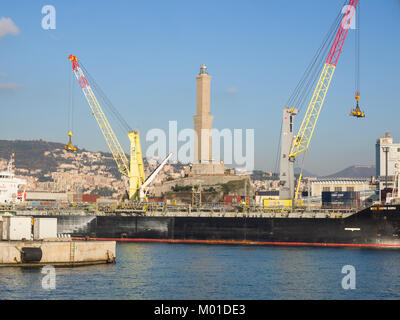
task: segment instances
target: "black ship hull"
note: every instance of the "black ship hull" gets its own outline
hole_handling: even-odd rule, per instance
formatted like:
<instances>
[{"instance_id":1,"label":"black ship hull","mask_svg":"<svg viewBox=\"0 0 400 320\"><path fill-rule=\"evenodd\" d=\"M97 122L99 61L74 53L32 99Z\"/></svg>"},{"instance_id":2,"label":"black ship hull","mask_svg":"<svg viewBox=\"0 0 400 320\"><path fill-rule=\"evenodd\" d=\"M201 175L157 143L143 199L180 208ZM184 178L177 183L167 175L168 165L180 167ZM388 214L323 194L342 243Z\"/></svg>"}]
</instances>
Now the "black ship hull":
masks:
<instances>
[{"instance_id":1,"label":"black ship hull","mask_svg":"<svg viewBox=\"0 0 400 320\"><path fill-rule=\"evenodd\" d=\"M272 245L345 246L374 247L387 247L400 248L400 206L377 206L365 209L345 218L273 218L237 217L233 218L223 217L200 217L134 216L58 216L58 233L68 233L74 238L86 238L102 240L109 239L120 241L214 243L226 243Z\"/></svg>"}]
</instances>

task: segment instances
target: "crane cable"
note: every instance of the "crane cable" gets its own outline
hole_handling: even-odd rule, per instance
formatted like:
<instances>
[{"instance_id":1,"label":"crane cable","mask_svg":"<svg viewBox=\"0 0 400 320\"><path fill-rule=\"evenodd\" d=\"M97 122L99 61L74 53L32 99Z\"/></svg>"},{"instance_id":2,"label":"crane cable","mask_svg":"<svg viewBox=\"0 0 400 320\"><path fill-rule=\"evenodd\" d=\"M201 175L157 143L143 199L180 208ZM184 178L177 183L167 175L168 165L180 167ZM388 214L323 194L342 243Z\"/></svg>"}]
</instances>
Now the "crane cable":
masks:
<instances>
[{"instance_id":1,"label":"crane cable","mask_svg":"<svg viewBox=\"0 0 400 320\"><path fill-rule=\"evenodd\" d=\"M360 3L356 11L356 22L355 43L355 87L356 95L360 95Z\"/></svg>"},{"instance_id":2,"label":"crane cable","mask_svg":"<svg viewBox=\"0 0 400 320\"><path fill-rule=\"evenodd\" d=\"M68 110L68 114L67 127L69 132L73 132L73 74L74 73L70 72L69 83L69 97Z\"/></svg>"},{"instance_id":3,"label":"crane cable","mask_svg":"<svg viewBox=\"0 0 400 320\"><path fill-rule=\"evenodd\" d=\"M314 87L315 83L318 79L320 73L325 62L328 52L329 54L330 46L333 41L342 21L342 12L339 12L326 35L325 36L320 46L303 74L301 78L287 102L286 106L294 107L301 110L307 97L308 97L310 92Z\"/></svg>"},{"instance_id":4,"label":"crane cable","mask_svg":"<svg viewBox=\"0 0 400 320\"><path fill-rule=\"evenodd\" d=\"M94 79L87 70L84 66L82 62L80 62L80 66L84 72L87 79L88 79L89 83L92 88L96 93L96 97L100 97L104 103L101 104L106 107L121 129L123 131L126 133L133 131L132 129L111 102Z\"/></svg>"}]
</instances>

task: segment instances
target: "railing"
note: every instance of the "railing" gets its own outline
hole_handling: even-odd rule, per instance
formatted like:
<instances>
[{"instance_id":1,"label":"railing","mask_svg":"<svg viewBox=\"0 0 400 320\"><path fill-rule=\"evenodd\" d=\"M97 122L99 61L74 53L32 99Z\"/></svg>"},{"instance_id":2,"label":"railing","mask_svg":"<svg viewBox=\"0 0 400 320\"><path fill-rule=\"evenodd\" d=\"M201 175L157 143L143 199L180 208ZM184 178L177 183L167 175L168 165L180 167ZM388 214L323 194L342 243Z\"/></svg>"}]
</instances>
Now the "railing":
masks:
<instances>
[{"instance_id":1,"label":"railing","mask_svg":"<svg viewBox=\"0 0 400 320\"><path fill-rule=\"evenodd\" d=\"M18 215L38 215L49 216L72 215L87 215L108 216L112 215L129 216L142 216L146 215L151 216L188 216L211 217L243 217L254 218L259 217L282 218L286 217L295 218L340 218L352 215L363 208L345 209L332 209L299 207L297 208L273 207L268 207L253 205L232 206L214 205L206 205L199 207L193 207L190 205L169 205L162 203L147 203L143 204L135 203L129 203L119 207L115 204L98 204L95 206L89 204L76 207L71 207L35 208L18 205L8 206L0 206L0 211L11 211Z\"/></svg>"}]
</instances>

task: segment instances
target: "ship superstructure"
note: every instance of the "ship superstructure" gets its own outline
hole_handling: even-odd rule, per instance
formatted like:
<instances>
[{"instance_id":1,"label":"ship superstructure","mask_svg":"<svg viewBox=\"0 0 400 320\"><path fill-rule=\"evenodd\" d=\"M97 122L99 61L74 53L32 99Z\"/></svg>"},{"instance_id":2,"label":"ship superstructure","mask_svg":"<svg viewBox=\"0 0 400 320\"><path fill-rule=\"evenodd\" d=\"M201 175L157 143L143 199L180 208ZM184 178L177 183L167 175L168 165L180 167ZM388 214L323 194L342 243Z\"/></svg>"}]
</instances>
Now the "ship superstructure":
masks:
<instances>
[{"instance_id":1,"label":"ship superstructure","mask_svg":"<svg viewBox=\"0 0 400 320\"><path fill-rule=\"evenodd\" d=\"M26 181L25 179L16 178L14 170L14 154L12 154L6 170L4 171L0 171L0 204L6 204L22 202L24 198ZM18 190L23 189L23 192Z\"/></svg>"}]
</instances>

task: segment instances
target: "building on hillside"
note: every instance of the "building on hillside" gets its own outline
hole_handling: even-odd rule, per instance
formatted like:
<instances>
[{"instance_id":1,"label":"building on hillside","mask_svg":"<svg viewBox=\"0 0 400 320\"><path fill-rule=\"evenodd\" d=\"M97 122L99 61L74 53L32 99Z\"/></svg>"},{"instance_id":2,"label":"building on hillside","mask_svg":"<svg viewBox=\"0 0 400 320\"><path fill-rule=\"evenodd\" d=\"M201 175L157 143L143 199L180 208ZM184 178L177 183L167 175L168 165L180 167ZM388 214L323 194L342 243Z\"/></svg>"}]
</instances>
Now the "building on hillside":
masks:
<instances>
[{"instance_id":1,"label":"building on hillside","mask_svg":"<svg viewBox=\"0 0 400 320\"><path fill-rule=\"evenodd\" d=\"M399 163L400 165L400 143L393 143L393 139L390 135L390 132L386 132L385 136L377 139L376 146L376 178L379 182L379 189L381 190L386 187L386 180L387 182L387 187L392 189L393 185L394 177L396 170L396 164Z\"/></svg>"}]
</instances>

